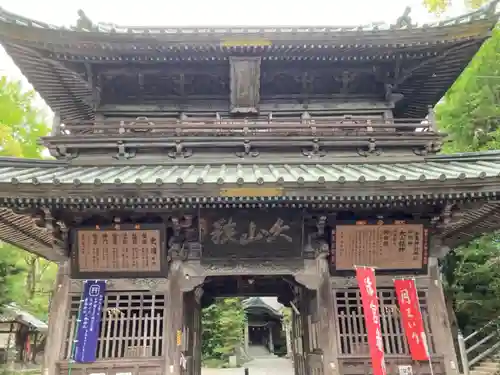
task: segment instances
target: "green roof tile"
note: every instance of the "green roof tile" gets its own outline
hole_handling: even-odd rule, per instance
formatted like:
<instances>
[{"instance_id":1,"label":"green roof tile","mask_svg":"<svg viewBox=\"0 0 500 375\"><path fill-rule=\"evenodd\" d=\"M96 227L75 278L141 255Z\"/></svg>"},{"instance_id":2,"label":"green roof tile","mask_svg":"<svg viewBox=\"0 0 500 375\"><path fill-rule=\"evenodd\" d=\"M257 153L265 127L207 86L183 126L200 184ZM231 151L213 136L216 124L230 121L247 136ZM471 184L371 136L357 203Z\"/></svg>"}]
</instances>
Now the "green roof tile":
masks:
<instances>
[{"instance_id":1,"label":"green roof tile","mask_svg":"<svg viewBox=\"0 0 500 375\"><path fill-rule=\"evenodd\" d=\"M36 167L11 166L0 167L0 183L25 184L53 184L58 185L73 184L77 185L94 184L174 184L178 185L189 184L203 185L208 184L299 184L322 184L336 182L366 182L417 181L433 180L440 181L498 177L500 173L500 161L436 161L425 162L382 164L267 164L241 165L233 164L219 165L213 164L177 166L125 166L87 167L47 165Z\"/></svg>"}]
</instances>

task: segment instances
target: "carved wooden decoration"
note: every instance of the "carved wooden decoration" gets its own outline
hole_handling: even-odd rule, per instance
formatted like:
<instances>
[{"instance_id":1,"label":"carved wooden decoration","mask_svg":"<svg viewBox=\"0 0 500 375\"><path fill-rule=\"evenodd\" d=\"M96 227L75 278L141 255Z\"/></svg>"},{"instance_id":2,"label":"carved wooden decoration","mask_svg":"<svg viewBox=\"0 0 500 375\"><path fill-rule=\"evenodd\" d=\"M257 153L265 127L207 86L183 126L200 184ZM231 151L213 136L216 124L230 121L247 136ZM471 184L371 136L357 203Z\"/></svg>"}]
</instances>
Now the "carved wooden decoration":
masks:
<instances>
[{"instance_id":1,"label":"carved wooden decoration","mask_svg":"<svg viewBox=\"0 0 500 375\"><path fill-rule=\"evenodd\" d=\"M422 272L426 271L428 252L428 230L421 224L408 224L404 222L397 221L393 223L386 223L382 221L370 224L364 221L337 225L332 234L332 263L336 272L352 271L355 266L372 266L377 268L377 272L382 271L409 271Z\"/></svg>"},{"instance_id":2,"label":"carved wooden decoration","mask_svg":"<svg viewBox=\"0 0 500 375\"><path fill-rule=\"evenodd\" d=\"M168 268L165 239L165 227L161 225L116 225L104 228L98 226L91 228L81 228L72 230L72 277L89 279L98 278L149 277L166 277Z\"/></svg>"},{"instance_id":3,"label":"carved wooden decoration","mask_svg":"<svg viewBox=\"0 0 500 375\"><path fill-rule=\"evenodd\" d=\"M231 103L231 111L234 113L256 113L260 98L260 66L261 62L260 57L230 57Z\"/></svg>"}]
</instances>

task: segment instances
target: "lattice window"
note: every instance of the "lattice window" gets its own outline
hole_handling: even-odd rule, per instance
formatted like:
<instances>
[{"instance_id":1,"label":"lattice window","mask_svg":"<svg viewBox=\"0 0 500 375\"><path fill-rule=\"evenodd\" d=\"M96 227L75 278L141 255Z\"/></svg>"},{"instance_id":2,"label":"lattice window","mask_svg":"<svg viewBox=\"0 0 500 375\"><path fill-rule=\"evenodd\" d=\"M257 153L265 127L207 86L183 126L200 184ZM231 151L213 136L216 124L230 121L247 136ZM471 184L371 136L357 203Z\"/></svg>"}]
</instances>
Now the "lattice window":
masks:
<instances>
[{"instance_id":1,"label":"lattice window","mask_svg":"<svg viewBox=\"0 0 500 375\"><path fill-rule=\"evenodd\" d=\"M110 292L105 295L101 320L97 351L97 359L110 359L130 357L161 357L163 352L163 322L165 303L164 294L154 294L142 292ZM70 359L80 299L81 295L71 297L70 315L64 354L66 359Z\"/></svg>"},{"instance_id":2,"label":"lattice window","mask_svg":"<svg viewBox=\"0 0 500 375\"><path fill-rule=\"evenodd\" d=\"M369 350L362 306L359 290L350 289L335 292L335 300L338 323L338 344L341 354L346 355L369 355ZM378 294L380 306L381 322L381 327L384 344L385 354L409 355L409 349L403 328L401 322L395 290L391 289L379 289ZM429 316L427 306L426 291L419 291L419 297L425 329L428 339L428 346L431 353L435 353L434 341L430 331Z\"/></svg>"}]
</instances>

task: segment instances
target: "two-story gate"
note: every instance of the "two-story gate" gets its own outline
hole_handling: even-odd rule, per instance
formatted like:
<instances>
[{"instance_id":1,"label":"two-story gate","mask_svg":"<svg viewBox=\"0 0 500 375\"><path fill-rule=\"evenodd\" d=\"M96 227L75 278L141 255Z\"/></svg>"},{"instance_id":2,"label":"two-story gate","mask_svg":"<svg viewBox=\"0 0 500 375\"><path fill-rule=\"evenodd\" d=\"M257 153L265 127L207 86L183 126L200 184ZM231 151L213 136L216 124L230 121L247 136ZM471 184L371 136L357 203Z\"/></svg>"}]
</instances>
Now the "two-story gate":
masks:
<instances>
[{"instance_id":1,"label":"two-story gate","mask_svg":"<svg viewBox=\"0 0 500 375\"><path fill-rule=\"evenodd\" d=\"M237 279L239 287L222 293L256 295L272 292L293 310L290 343L296 375L353 375L369 373L370 361L359 293L353 278L354 265L375 265L388 372L395 375L403 364L421 375L429 373L429 364L410 361L391 280L396 275L416 277L435 375L457 374L456 358L436 261L450 249L484 232L499 229L500 161L496 154L438 156L443 137L437 130L432 109L480 47L499 18L491 6L434 27L408 27L411 22L384 29L316 27L276 28L126 28L92 23L82 12L75 28L66 29L21 17L0 9L0 43L56 114L51 135L40 140L56 160L0 159L0 239L61 264L52 301L43 375L71 374L142 375L200 373L201 308L223 292L210 288L216 277ZM71 363L73 345L84 280L107 279L101 314L94 316L100 323L86 340L96 340L95 362ZM244 281L255 277L253 287Z\"/></svg>"}]
</instances>

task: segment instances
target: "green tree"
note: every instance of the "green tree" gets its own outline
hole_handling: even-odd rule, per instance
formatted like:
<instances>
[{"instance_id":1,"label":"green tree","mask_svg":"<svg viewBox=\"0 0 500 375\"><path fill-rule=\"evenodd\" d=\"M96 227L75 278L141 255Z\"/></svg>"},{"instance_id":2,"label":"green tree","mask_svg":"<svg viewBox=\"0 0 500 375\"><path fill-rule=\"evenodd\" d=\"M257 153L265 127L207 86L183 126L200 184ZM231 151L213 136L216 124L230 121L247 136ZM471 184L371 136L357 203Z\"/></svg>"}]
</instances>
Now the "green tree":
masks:
<instances>
[{"instance_id":1,"label":"green tree","mask_svg":"<svg viewBox=\"0 0 500 375\"><path fill-rule=\"evenodd\" d=\"M205 362L212 360L219 360L224 363L228 362L229 356L236 355L238 350L242 343L246 316L243 307L242 302L240 298L224 298L216 301L202 311L202 324L203 328L202 339L202 355Z\"/></svg>"},{"instance_id":2,"label":"green tree","mask_svg":"<svg viewBox=\"0 0 500 375\"><path fill-rule=\"evenodd\" d=\"M5 77L0 77L0 156L6 156L26 158L42 158L42 148L38 143L38 138L47 134L49 129L45 121L45 113L35 106L35 92L22 89L22 83L15 81L10 81ZM55 277L56 265L38 257L28 253L9 244L0 242L0 306L10 302L15 302L42 318L46 318L49 298L49 291Z\"/></svg>"},{"instance_id":3,"label":"green tree","mask_svg":"<svg viewBox=\"0 0 500 375\"><path fill-rule=\"evenodd\" d=\"M447 292L454 302L454 309L459 326L468 334L500 315L500 233L492 233L480 237L463 246L457 248L444 259L443 266L443 272L447 288Z\"/></svg>"},{"instance_id":4,"label":"green tree","mask_svg":"<svg viewBox=\"0 0 500 375\"><path fill-rule=\"evenodd\" d=\"M4 305L14 301L23 291L22 285L23 281L23 274L24 268L18 264L19 256L17 249L13 248L10 244L0 243L0 311Z\"/></svg>"},{"instance_id":5,"label":"green tree","mask_svg":"<svg viewBox=\"0 0 500 375\"><path fill-rule=\"evenodd\" d=\"M498 24L490 38L481 48L468 66L436 107L436 116L439 128L450 136L443 149L444 153L483 151L500 149L500 135L498 127L500 116L500 30ZM452 305L459 327L467 333L477 329L500 314L500 250L499 246L500 234L496 232L482 236L464 245L452 250L442 261L442 270L445 281L445 291L448 303ZM423 0L425 4L431 12L439 13L444 12L451 3L446 0ZM487 2L486 0L466 1L469 8L476 8Z\"/></svg>"},{"instance_id":6,"label":"green tree","mask_svg":"<svg viewBox=\"0 0 500 375\"><path fill-rule=\"evenodd\" d=\"M451 0L423 0L424 5L431 13L440 14L447 10L451 4ZM488 2L488 0L462 0L468 9L469 8L474 9L478 8Z\"/></svg>"},{"instance_id":7,"label":"green tree","mask_svg":"<svg viewBox=\"0 0 500 375\"><path fill-rule=\"evenodd\" d=\"M446 94L443 101L436 106L436 115L440 129L449 134L448 141L444 148L444 152L464 152L500 149L500 131L498 127L500 116L500 26L493 31L492 37L486 41L469 65L451 88Z\"/></svg>"},{"instance_id":8,"label":"green tree","mask_svg":"<svg viewBox=\"0 0 500 375\"><path fill-rule=\"evenodd\" d=\"M0 156L11 156L27 158L40 158L42 154L42 148L37 142L39 137L47 135L49 129L45 121L45 113L34 105L35 94L34 91L23 91L21 82L14 81L9 81L5 76L0 79Z\"/></svg>"}]
</instances>

